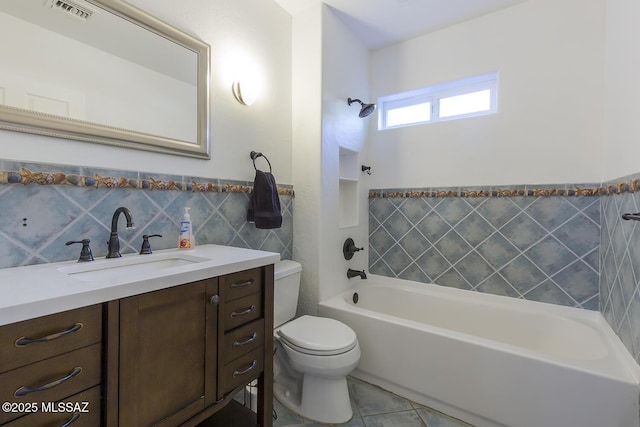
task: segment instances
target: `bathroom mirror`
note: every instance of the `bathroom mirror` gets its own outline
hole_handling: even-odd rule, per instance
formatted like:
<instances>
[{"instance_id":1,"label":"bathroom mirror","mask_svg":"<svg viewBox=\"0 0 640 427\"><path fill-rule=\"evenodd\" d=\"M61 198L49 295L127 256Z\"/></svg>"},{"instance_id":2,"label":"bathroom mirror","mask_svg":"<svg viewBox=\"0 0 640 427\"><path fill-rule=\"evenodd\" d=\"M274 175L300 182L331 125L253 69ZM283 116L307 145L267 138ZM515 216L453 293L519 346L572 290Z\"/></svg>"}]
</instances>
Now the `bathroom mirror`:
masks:
<instances>
[{"instance_id":1,"label":"bathroom mirror","mask_svg":"<svg viewBox=\"0 0 640 427\"><path fill-rule=\"evenodd\" d=\"M120 0L1 0L0 5L0 84L0 128L64 138L201 158L209 158L209 93L210 49L209 45L171 26Z\"/></svg>"}]
</instances>

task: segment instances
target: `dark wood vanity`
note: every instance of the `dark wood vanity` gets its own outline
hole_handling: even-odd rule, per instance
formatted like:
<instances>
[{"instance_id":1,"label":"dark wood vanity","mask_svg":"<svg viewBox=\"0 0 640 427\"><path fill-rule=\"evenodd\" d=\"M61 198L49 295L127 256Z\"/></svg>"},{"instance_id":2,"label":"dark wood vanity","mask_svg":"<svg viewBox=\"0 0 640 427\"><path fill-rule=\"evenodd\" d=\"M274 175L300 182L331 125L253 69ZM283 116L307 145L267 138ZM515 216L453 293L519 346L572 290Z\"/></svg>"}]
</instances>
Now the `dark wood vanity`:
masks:
<instances>
[{"instance_id":1,"label":"dark wood vanity","mask_svg":"<svg viewBox=\"0 0 640 427\"><path fill-rule=\"evenodd\" d=\"M238 392L252 380L258 379L258 410L255 426L271 427L273 404L272 364L273 348L273 265L260 267L184 284L7 325L0 327L0 402L11 402L0 413L0 425L8 427L65 425L73 419L72 426L110 427L185 426L209 425L211 417L228 406Z\"/></svg>"}]
</instances>

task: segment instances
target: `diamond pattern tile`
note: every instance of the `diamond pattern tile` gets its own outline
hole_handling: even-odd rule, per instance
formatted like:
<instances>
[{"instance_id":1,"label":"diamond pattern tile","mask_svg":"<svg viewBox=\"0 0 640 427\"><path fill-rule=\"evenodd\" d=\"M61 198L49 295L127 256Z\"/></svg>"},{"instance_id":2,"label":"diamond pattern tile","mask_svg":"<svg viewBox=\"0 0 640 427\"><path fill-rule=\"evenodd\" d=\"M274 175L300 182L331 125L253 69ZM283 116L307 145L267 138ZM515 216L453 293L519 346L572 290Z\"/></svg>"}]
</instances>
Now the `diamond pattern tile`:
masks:
<instances>
[{"instance_id":1,"label":"diamond pattern tile","mask_svg":"<svg viewBox=\"0 0 640 427\"><path fill-rule=\"evenodd\" d=\"M476 212L472 212L469 216L459 223L455 228L456 232L463 237L471 246L475 246L481 243L495 231L495 228L481 216Z\"/></svg>"},{"instance_id":2,"label":"diamond pattern tile","mask_svg":"<svg viewBox=\"0 0 640 427\"><path fill-rule=\"evenodd\" d=\"M369 208L371 214L381 223L385 221L389 215L393 213L396 209L396 206L392 203L390 199L386 198L379 198L371 200Z\"/></svg>"},{"instance_id":3,"label":"diamond pattern tile","mask_svg":"<svg viewBox=\"0 0 640 427\"><path fill-rule=\"evenodd\" d=\"M472 246L468 243L459 234L452 230L434 245L451 264L454 264L471 250Z\"/></svg>"},{"instance_id":4,"label":"diamond pattern tile","mask_svg":"<svg viewBox=\"0 0 640 427\"><path fill-rule=\"evenodd\" d=\"M524 294L542 282L547 279L547 275L524 255L519 255L519 256L499 270L500 274L522 295Z\"/></svg>"},{"instance_id":5,"label":"diamond pattern tile","mask_svg":"<svg viewBox=\"0 0 640 427\"><path fill-rule=\"evenodd\" d=\"M446 198L433 209L441 215L442 218L452 226L454 226L473 210L469 203L466 202L464 198L452 197L450 198Z\"/></svg>"},{"instance_id":6,"label":"diamond pattern tile","mask_svg":"<svg viewBox=\"0 0 640 427\"><path fill-rule=\"evenodd\" d=\"M493 269L476 251L472 251L455 264L456 269L465 279L469 283L480 283L495 272Z\"/></svg>"},{"instance_id":7,"label":"diamond pattern tile","mask_svg":"<svg viewBox=\"0 0 640 427\"><path fill-rule=\"evenodd\" d=\"M160 234L164 236L151 239L152 250L176 248L178 237L178 224L185 206L189 206L198 244L216 243L279 252L284 260L292 257L293 237L293 197L286 195L280 196L283 209L283 227L275 230L256 230L254 225L246 222L248 194L240 192L230 193L150 190L98 187L82 187L59 185L0 185L0 256L0 268L77 259L81 247L63 245L65 241L89 238L94 257L105 257L113 212L120 206L130 208L136 229L126 231L124 216L119 217L118 226L122 253L131 253L140 251L143 234ZM82 174L88 177L98 173L102 176L124 176L133 179L141 178L137 172L131 172L83 168ZM78 168L70 168L32 164L31 170L57 171L64 170L72 174L79 174ZM165 176L180 183L183 177ZM17 171L22 165L15 165Z\"/></svg>"},{"instance_id":8,"label":"diamond pattern tile","mask_svg":"<svg viewBox=\"0 0 640 427\"><path fill-rule=\"evenodd\" d=\"M487 293L512 297L517 297L520 295L499 273L495 273L477 286L476 290Z\"/></svg>"},{"instance_id":9,"label":"diamond pattern tile","mask_svg":"<svg viewBox=\"0 0 640 427\"><path fill-rule=\"evenodd\" d=\"M532 218L524 212L521 212L500 229L502 235L511 243L521 250L525 250L535 243L542 239L548 232Z\"/></svg>"},{"instance_id":10,"label":"diamond pattern tile","mask_svg":"<svg viewBox=\"0 0 640 427\"><path fill-rule=\"evenodd\" d=\"M599 283L598 282L598 274L581 261L578 261L570 265L551 279L575 301L581 303L589 299L598 292Z\"/></svg>"},{"instance_id":11,"label":"diamond pattern tile","mask_svg":"<svg viewBox=\"0 0 640 427\"><path fill-rule=\"evenodd\" d=\"M527 208L527 214L540 224L541 226L550 231L554 229L573 216L578 211L572 204L565 201L563 197L552 197L546 198L538 197L533 204Z\"/></svg>"},{"instance_id":12,"label":"diamond pattern tile","mask_svg":"<svg viewBox=\"0 0 640 427\"><path fill-rule=\"evenodd\" d=\"M418 222L427 215L431 210L430 205L422 198L407 198L397 209L402 212L406 218L414 224Z\"/></svg>"},{"instance_id":13,"label":"diamond pattern tile","mask_svg":"<svg viewBox=\"0 0 640 427\"><path fill-rule=\"evenodd\" d=\"M480 245L477 247L478 252L497 270L514 258L519 255L519 252L515 246L499 233L496 233Z\"/></svg>"},{"instance_id":14,"label":"diamond pattern tile","mask_svg":"<svg viewBox=\"0 0 640 427\"><path fill-rule=\"evenodd\" d=\"M411 223L399 210L395 210L382 224L393 236L402 236L409 231L412 227Z\"/></svg>"},{"instance_id":15,"label":"diamond pattern tile","mask_svg":"<svg viewBox=\"0 0 640 427\"><path fill-rule=\"evenodd\" d=\"M430 280L428 281L432 282L451 266L451 265L435 247L431 247L419 258L416 260L416 264L420 266L422 270L426 273Z\"/></svg>"},{"instance_id":16,"label":"diamond pattern tile","mask_svg":"<svg viewBox=\"0 0 640 427\"><path fill-rule=\"evenodd\" d=\"M551 280L547 280L526 294L524 296L525 298L543 302L569 306L573 305L573 302L571 298Z\"/></svg>"},{"instance_id":17,"label":"diamond pattern tile","mask_svg":"<svg viewBox=\"0 0 640 427\"><path fill-rule=\"evenodd\" d=\"M451 228L449 224L436 213L431 213L415 225L415 229L427 238L428 242L434 243L444 236Z\"/></svg>"},{"instance_id":18,"label":"diamond pattern tile","mask_svg":"<svg viewBox=\"0 0 640 427\"><path fill-rule=\"evenodd\" d=\"M606 215L601 218L600 201L598 197L549 197L515 196L475 198L455 197L435 197L396 199L374 198L370 202L370 221L377 221L375 225L370 224L370 269L374 273L491 293L586 308L597 306L600 257L601 222L607 220ZM621 233L615 223L606 226L614 238ZM621 209L619 200L607 205L608 209L617 212ZM640 243L631 250L640 252ZM618 275L618 266L614 263L613 268Z\"/></svg>"},{"instance_id":19,"label":"diamond pattern tile","mask_svg":"<svg viewBox=\"0 0 640 427\"><path fill-rule=\"evenodd\" d=\"M554 274L570 263L575 261L576 257L571 251L561 244L561 242L552 236L548 236L536 244L524 253L535 265L548 275Z\"/></svg>"},{"instance_id":20,"label":"diamond pattern tile","mask_svg":"<svg viewBox=\"0 0 640 427\"><path fill-rule=\"evenodd\" d=\"M399 242L400 246L414 259L418 257L423 253L431 246L424 236L419 233L413 233L409 232Z\"/></svg>"},{"instance_id":21,"label":"diamond pattern tile","mask_svg":"<svg viewBox=\"0 0 640 427\"><path fill-rule=\"evenodd\" d=\"M485 219L495 227L500 228L501 227L517 215L522 209L516 205L510 197L500 197L489 200L481 206L477 208L477 212Z\"/></svg>"}]
</instances>

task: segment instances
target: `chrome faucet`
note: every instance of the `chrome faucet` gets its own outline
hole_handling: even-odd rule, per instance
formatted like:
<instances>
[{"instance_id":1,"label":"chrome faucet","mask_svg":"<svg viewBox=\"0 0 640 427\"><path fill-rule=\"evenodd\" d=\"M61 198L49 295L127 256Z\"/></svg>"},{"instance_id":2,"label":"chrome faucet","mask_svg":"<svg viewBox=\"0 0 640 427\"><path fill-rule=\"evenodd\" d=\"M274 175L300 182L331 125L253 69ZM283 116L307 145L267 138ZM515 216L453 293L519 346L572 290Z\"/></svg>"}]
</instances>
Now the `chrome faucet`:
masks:
<instances>
[{"instance_id":1,"label":"chrome faucet","mask_svg":"<svg viewBox=\"0 0 640 427\"><path fill-rule=\"evenodd\" d=\"M134 229L134 224L129 210L125 207L119 207L114 213L112 218L111 231L110 238L108 242L108 253L106 258L116 258L121 257L119 250L119 240L117 230L117 225L120 214L123 213L125 216L127 222L126 225L127 229Z\"/></svg>"},{"instance_id":2,"label":"chrome faucet","mask_svg":"<svg viewBox=\"0 0 640 427\"><path fill-rule=\"evenodd\" d=\"M364 270L360 271L349 268L347 271L347 278L351 279L352 278L358 276L363 280L368 278L367 277Z\"/></svg>"}]
</instances>

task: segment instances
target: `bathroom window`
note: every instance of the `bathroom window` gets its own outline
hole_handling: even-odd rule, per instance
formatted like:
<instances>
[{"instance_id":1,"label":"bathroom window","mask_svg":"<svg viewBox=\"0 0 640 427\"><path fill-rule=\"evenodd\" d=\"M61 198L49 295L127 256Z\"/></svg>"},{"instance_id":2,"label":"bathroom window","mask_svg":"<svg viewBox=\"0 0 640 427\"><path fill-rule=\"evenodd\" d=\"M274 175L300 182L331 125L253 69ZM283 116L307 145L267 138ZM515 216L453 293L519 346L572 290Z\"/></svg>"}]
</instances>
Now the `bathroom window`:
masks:
<instances>
[{"instance_id":1,"label":"bathroom window","mask_svg":"<svg viewBox=\"0 0 640 427\"><path fill-rule=\"evenodd\" d=\"M432 122L464 118L497 113L497 72L482 75L382 97L378 99L379 111L379 130L429 123Z\"/></svg>"}]
</instances>

